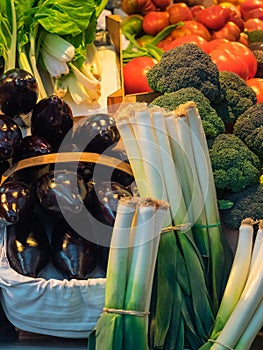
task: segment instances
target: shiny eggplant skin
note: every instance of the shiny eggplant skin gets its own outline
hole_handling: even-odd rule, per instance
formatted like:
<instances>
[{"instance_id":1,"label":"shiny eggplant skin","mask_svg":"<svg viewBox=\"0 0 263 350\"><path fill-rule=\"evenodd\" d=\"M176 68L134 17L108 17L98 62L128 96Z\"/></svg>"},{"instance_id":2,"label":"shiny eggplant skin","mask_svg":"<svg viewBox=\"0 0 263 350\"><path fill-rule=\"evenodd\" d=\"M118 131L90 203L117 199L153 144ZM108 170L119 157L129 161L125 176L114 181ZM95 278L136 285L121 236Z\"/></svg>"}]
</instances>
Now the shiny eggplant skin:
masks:
<instances>
[{"instance_id":1,"label":"shiny eggplant skin","mask_svg":"<svg viewBox=\"0 0 263 350\"><path fill-rule=\"evenodd\" d=\"M42 176L37 182L36 185L36 197L41 207L45 210L49 212L59 216L64 214L71 215L80 213L84 206L83 201L86 197L87 193L87 186L83 179L75 174L77 173L67 170L53 170Z\"/></svg>"},{"instance_id":2,"label":"shiny eggplant skin","mask_svg":"<svg viewBox=\"0 0 263 350\"><path fill-rule=\"evenodd\" d=\"M23 275L35 278L43 267L49 262L50 254L50 247L49 240L43 225L39 220L36 215L32 215L30 219L26 222L14 224L7 227L7 257L10 265L14 270Z\"/></svg>"},{"instance_id":3,"label":"shiny eggplant skin","mask_svg":"<svg viewBox=\"0 0 263 350\"><path fill-rule=\"evenodd\" d=\"M34 207L34 194L31 189L28 185L22 182L18 181L5 181L0 187L0 222L9 225L14 224L18 222L26 222L32 214Z\"/></svg>"},{"instance_id":4,"label":"shiny eggplant skin","mask_svg":"<svg viewBox=\"0 0 263 350\"><path fill-rule=\"evenodd\" d=\"M9 159L11 158L18 148L22 139L22 134L21 130L16 122L11 118L6 115L2 114L0 114L0 160L4 160Z\"/></svg>"},{"instance_id":5,"label":"shiny eggplant skin","mask_svg":"<svg viewBox=\"0 0 263 350\"><path fill-rule=\"evenodd\" d=\"M118 203L119 199L123 197L131 197L131 194L125 187L118 183L114 182L103 182L99 183L89 183L89 190L85 202L85 206L95 219L108 226L113 227L115 221Z\"/></svg>"},{"instance_id":6,"label":"shiny eggplant skin","mask_svg":"<svg viewBox=\"0 0 263 350\"><path fill-rule=\"evenodd\" d=\"M32 111L32 110L36 104L38 96L38 88L36 80L30 73L22 69L14 68L3 73L0 78L0 108L2 112L10 117L14 117L22 114L26 114Z\"/></svg>"},{"instance_id":7,"label":"shiny eggplant skin","mask_svg":"<svg viewBox=\"0 0 263 350\"><path fill-rule=\"evenodd\" d=\"M20 160L43 155L49 154L53 152L51 144L44 138L38 135L28 135L24 137L23 137L18 148L17 148L12 160L13 160L13 163L20 161Z\"/></svg>"},{"instance_id":8,"label":"shiny eggplant skin","mask_svg":"<svg viewBox=\"0 0 263 350\"><path fill-rule=\"evenodd\" d=\"M118 142L120 138L119 132L116 126L116 121L111 117L107 114L99 113L87 117L76 124L73 135L73 142L78 146L81 151L96 153L102 154L108 147L112 146Z\"/></svg>"},{"instance_id":9,"label":"shiny eggplant skin","mask_svg":"<svg viewBox=\"0 0 263 350\"><path fill-rule=\"evenodd\" d=\"M86 279L94 269L97 263L97 248L96 244L85 239L69 226L66 221L62 219L55 224L52 232L51 247L51 256L53 264L57 269L69 279Z\"/></svg>"},{"instance_id":10,"label":"shiny eggplant skin","mask_svg":"<svg viewBox=\"0 0 263 350\"><path fill-rule=\"evenodd\" d=\"M31 122L31 134L41 136L45 138L52 146L54 151L58 151L59 148L64 139L67 134L72 132L73 122L73 114L71 109L67 102L61 99L57 95L53 95L46 98L40 100L33 109L32 113Z\"/></svg>"}]
</instances>

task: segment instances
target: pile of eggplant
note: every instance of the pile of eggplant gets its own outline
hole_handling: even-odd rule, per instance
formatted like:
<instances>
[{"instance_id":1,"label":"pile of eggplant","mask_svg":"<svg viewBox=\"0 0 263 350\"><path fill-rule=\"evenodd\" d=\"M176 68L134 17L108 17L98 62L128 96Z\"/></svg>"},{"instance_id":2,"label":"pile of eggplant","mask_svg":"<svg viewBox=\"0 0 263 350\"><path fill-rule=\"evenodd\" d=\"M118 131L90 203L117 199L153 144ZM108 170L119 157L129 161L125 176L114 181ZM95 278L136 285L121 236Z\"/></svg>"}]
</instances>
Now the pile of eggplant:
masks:
<instances>
[{"instance_id":1,"label":"pile of eggplant","mask_svg":"<svg viewBox=\"0 0 263 350\"><path fill-rule=\"evenodd\" d=\"M36 278L50 263L65 279L86 279L94 275L97 268L102 272L102 276L106 274L110 239L115 219L118 202L121 197L132 196L133 176L117 168L111 168L110 166L81 160L76 163L64 162L34 166L16 171L2 182L0 188L0 222L6 226L6 243L7 256L10 266L20 274ZM89 115L73 126L73 116L70 107L63 99L53 95L37 101L38 91L36 81L32 75L20 69L14 69L3 74L0 78L0 173L1 177L7 169L19 161L37 156L63 152L85 152L101 154L118 159L120 163L128 162L126 152L119 146L120 136L114 118L107 114L100 113ZM21 131L21 125L17 122L24 113L30 114L29 132L25 137Z\"/></svg>"}]
</instances>

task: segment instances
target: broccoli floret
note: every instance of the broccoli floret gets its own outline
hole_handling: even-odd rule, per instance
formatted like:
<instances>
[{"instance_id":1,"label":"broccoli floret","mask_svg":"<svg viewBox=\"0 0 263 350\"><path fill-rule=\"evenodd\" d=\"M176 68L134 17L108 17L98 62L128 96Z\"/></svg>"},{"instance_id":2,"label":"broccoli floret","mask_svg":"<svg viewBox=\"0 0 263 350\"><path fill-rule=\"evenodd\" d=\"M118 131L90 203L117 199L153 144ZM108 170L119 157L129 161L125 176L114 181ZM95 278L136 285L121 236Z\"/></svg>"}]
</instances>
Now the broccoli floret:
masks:
<instances>
[{"instance_id":1,"label":"broccoli floret","mask_svg":"<svg viewBox=\"0 0 263 350\"><path fill-rule=\"evenodd\" d=\"M221 134L215 138L213 143L209 151L213 172L215 184L217 191L228 190L234 192L238 192L249 186L258 182L260 171L260 161L257 155L254 154L246 145L243 141L233 134Z\"/></svg>"},{"instance_id":2,"label":"broccoli floret","mask_svg":"<svg viewBox=\"0 0 263 350\"><path fill-rule=\"evenodd\" d=\"M247 32L248 38L249 43L259 42L263 42L263 30L252 30L254 31Z\"/></svg>"},{"instance_id":3,"label":"broccoli floret","mask_svg":"<svg viewBox=\"0 0 263 350\"><path fill-rule=\"evenodd\" d=\"M151 105L156 105L170 111L174 110L181 104L191 101L195 102L201 118L203 127L207 138L212 139L225 131L224 124L221 118L219 118L215 110L211 106L209 100L205 97L201 91L196 89L197 88L189 87L187 88L183 88L171 93L166 93L163 95L159 96L152 101Z\"/></svg>"},{"instance_id":4,"label":"broccoli floret","mask_svg":"<svg viewBox=\"0 0 263 350\"><path fill-rule=\"evenodd\" d=\"M257 63L257 69L256 73L254 77L261 78L263 77L263 50L254 50L253 53L256 59Z\"/></svg>"},{"instance_id":5,"label":"broccoli floret","mask_svg":"<svg viewBox=\"0 0 263 350\"><path fill-rule=\"evenodd\" d=\"M243 114L239 116L234 126L233 133L243 141L247 145L249 149L253 152L259 157L262 162L263 158L263 102L253 106L246 110Z\"/></svg>"},{"instance_id":6,"label":"broccoli floret","mask_svg":"<svg viewBox=\"0 0 263 350\"><path fill-rule=\"evenodd\" d=\"M246 82L237 74L233 72L227 71L222 71L219 73L219 77L221 88L222 99L220 103L212 103L212 105L216 110L218 114L222 119L225 122L226 126L231 125L236 121L237 117L246 111L250 107L257 103L257 99L256 94L252 88L246 85Z\"/></svg>"},{"instance_id":7,"label":"broccoli floret","mask_svg":"<svg viewBox=\"0 0 263 350\"><path fill-rule=\"evenodd\" d=\"M240 225L242 220L249 217L255 220L262 219L263 213L263 185L258 183L248 187L245 189L237 193L229 192L224 196L224 200L229 201L233 205L228 209L220 209L220 213L222 221L228 228L234 229L238 229Z\"/></svg>"},{"instance_id":8,"label":"broccoli floret","mask_svg":"<svg viewBox=\"0 0 263 350\"><path fill-rule=\"evenodd\" d=\"M156 92L167 93L174 92L182 88L189 87L193 87L199 89L210 101L219 101L221 97L220 91L219 72L216 64L212 61L211 57L202 50L195 44L190 43L185 43L167 51L163 55L161 59L158 63L148 70L147 75L148 83L152 90Z\"/></svg>"}]
</instances>

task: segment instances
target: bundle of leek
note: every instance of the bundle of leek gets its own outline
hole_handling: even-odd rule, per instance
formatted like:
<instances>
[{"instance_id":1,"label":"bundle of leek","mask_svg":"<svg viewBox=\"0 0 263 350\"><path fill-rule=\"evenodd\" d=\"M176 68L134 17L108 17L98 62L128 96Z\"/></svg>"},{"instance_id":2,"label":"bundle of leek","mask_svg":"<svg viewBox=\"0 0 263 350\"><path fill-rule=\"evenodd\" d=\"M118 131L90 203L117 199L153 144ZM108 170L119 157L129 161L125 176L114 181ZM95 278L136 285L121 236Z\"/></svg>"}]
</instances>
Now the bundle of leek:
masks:
<instances>
[{"instance_id":1,"label":"bundle of leek","mask_svg":"<svg viewBox=\"0 0 263 350\"><path fill-rule=\"evenodd\" d=\"M238 242L233 263L225 290L212 332L208 342L203 345L200 350L210 349L217 350L233 349L240 350L248 350L263 325L263 270L262 266L263 246L263 221L259 220L259 225L254 243L253 238L255 221L249 218L242 220L239 230Z\"/></svg>"},{"instance_id":2,"label":"bundle of leek","mask_svg":"<svg viewBox=\"0 0 263 350\"><path fill-rule=\"evenodd\" d=\"M88 345L88 349L109 350L126 350L133 349L148 350L148 318L154 269L156 260L160 236L163 224L164 217L168 209L168 202L147 198L131 197L120 199L118 206L111 242L107 272L107 280L105 294L105 306L102 314L98 321L94 331L89 338Z\"/></svg>"},{"instance_id":3,"label":"bundle of leek","mask_svg":"<svg viewBox=\"0 0 263 350\"><path fill-rule=\"evenodd\" d=\"M130 104L121 109L117 117L117 124L131 165L138 189L141 196L149 196L168 201L170 205L170 211L165 220L165 226L191 223L187 230L172 231L161 237L158 254L156 274L153 289L151 309L150 342L151 348L180 350L187 346L197 350L206 340L214 321L215 314L219 305L228 274L226 259L225 245L221 231L216 195L208 150L200 116L193 101L179 107L176 111L167 113L158 107L149 108L146 104ZM166 261L169 256L169 265ZM167 305L171 305L168 310Z\"/></svg>"}]
</instances>

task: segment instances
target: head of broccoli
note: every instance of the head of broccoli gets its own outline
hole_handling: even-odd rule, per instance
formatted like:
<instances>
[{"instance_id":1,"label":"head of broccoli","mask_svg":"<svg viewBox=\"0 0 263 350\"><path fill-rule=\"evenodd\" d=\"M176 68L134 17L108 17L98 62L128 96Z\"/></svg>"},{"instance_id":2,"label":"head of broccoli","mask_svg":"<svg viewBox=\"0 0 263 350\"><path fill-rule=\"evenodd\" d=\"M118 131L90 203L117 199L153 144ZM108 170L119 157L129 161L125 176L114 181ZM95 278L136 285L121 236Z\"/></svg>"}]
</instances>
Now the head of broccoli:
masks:
<instances>
[{"instance_id":1,"label":"head of broccoli","mask_svg":"<svg viewBox=\"0 0 263 350\"><path fill-rule=\"evenodd\" d=\"M169 111L173 111L180 105L191 101L195 102L197 108L201 118L204 131L206 135L207 139L213 139L220 134L225 131L224 124L221 118L217 115L216 111L212 108L208 99L204 95L201 91L193 87L188 87L186 88L182 88L174 92L169 93L159 96L152 101L150 105L156 105L161 107Z\"/></svg>"},{"instance_id":2,"label":"head of broccoli","mask_svg":"<svg viewBox=\"0 0 263 350\"><path fill-rule=\"evenodd\" d=\"M224 201L227 201L233 205L227 209L220 209L220 214L222 222L229 228L234 230L239 228L242 220L249 217L255 220L262 219L263 207L263 184L257 183L252 185L237 193L230 192L226 193L224 197Z\"/></svg>"},{"instance_id":3,"label":"head of broccoli","mask_svg":"<svg viewBox=\"0 0 263 350\"><path fill-rule=\"evenodd\" d=\"M152 90L156 92L167 93L174 92L182 88L193 87L199 90L207 97L209 101L219 101L221 97L220 91L219 72L216 64L212 61L211 57L195 44L191 43L185 43L165 52L159 62L148 70L147 75L148 83Z\"/></svg>"},{"instance_id":4,"label":"head of broccoli","mask_svg":"<svg viewBox=\"0 0 263 350\"><path fill-rule=\"evenodd\" d=\"M228 71L220 71L219 76L220 83L222 100L218 103L212 103L212 105L215 109L224 122L226 126L231 125L235 122L238 116L245 112L248 108L256 104L257 100L256 94L253 89L246 84L245 80L241 78L238 74Z\"/></svg>"},{"instance_id":5,"label":"head of broccoli","mask_svg":"<svg viewBox=\"0 0 263 350\"><path fill-rule=\"evenodd\" d=\"M227 190L234 192L238 192L253 184L257 183L260 175L260 160L246 145L243 141L233 134L221 134L215 138L213 143L209 151L213 172L215 184L217 191L220 192Z\"/></svg>"},{"instance_id":6,"label":"head of broccoli","mask_svg":"<svg viewBox=\"0 0 263 350\"><path fill-rule=\"evenodd\" d=\"M239 116L234 126L233 133L237 136L247 145L249 149L253 152L260 158L261 162L263 161L263 102L253 106L246 110L243 114Z\"/></svg>"}]
</instances>

